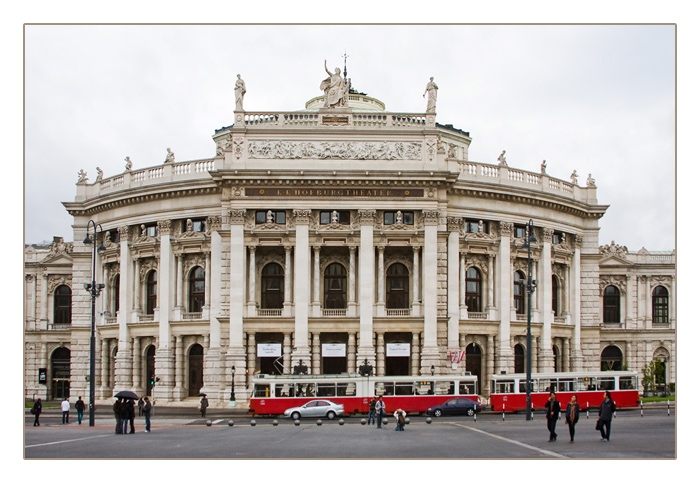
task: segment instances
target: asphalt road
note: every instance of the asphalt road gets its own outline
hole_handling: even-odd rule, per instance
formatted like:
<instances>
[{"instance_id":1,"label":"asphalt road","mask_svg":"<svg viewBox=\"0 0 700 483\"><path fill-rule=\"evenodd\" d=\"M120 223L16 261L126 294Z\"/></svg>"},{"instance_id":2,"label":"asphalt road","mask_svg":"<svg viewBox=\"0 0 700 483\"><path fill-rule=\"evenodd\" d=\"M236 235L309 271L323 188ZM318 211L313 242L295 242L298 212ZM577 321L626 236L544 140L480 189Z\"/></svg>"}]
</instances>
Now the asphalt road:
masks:
<instances>
[{"instance_id":1,"label":"asphalt road","mask_svg":"<svg viewBox=\"0 0 700 483\"><path fill-rule=\"evenodd\" d=\"M393 418L381 429L360 424L360 417L344 418L344 424L326 420L318 427L315 419L302 421L298 427L288 420L280 419L276 426L271 418L257 419L254 427L249 417L234 418L234 426L229 426L227 418L211 419L212 425L207 427L206 420L193 418L152 419L152 432L144 433L143 419L137 419L137 433L124 435L115 435L113 420L105 418L97 419L95 427L89 427L86 420L81 424L60 425L60 417L42 416L42 427L33 427L31 418L25 418L24 453L26 459L82 459L99 458L150 459L197 459L204 458L227 459L329 459L349 458L362 459L524 459L586 458L591 459L626 458L673 459L676 455L676 413L671 409L670 416L664 411L646 411L643 418L638 411L619 412L613 422L610 442L602 442L598 432L594 430L595 418L593 414L587 420L584 413L577 426L576 443L568 443L568 428L562 419L557 425L558 441L549 444L544 418L540 416L529 422L520 414L506 415L505 422L500 414L482 414L477 419L461 417L435 419L428 425L425 417L413 417L403 433L394 431Z\"/></svg>"}]
</instances>

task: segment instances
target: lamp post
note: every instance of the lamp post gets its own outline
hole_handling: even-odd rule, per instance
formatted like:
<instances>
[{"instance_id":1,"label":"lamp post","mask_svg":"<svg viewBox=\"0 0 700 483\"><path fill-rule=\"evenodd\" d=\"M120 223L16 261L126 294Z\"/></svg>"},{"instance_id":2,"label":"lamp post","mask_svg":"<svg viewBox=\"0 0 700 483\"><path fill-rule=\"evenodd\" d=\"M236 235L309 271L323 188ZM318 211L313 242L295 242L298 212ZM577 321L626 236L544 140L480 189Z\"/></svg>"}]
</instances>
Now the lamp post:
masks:
<instances>
[{"instance_id":1,"label":"lamp post","mask_svg":"<svg viewBox=\"0 0 700 483\"><path fill-rule=\"evenodd\" d=\"M96 244L97 226L102 231L101 225L97 224L92 220L89 220L86 229L87 233L83 243L86 245L92 245L92 278L90 284L84 284L84 288L90 293L91 301L91 324L90 347L89 387L89 426L95 426L95 333L96 329L95 316L95 300L100 294L105 285L103 283L97 284L95 278L97 251L102 252L107 250L101 242L98 249ZM90 228L92 224L93 235L91 239L90 235Z\"/></svg>"},{"instance_id":2,"label":"lamp post","mask_svg":"<svg viewBox=\"0 0 700 483\"><path fill-rule=\"evenodd\" d=\"M230 401L235 401L235 375L236 369L235 365L231 367L232 375L232 386L230 398Z\"/></svg>"},{"instance_id":3,"label":"lamp post","mask_svg":"<svg viewBox=\"0 0 700 483\"><path fill-rule=\"evenodd\" d=\"M526 240L523 244L523 248L527 248L528 271L527 276L527 340L526 379L526 421L532 420L532 407L531 403L532 381L532 377L531 373L532 367L532 358L531 351L532 347L531 326L531 297L537 285L537 280L533 282L531 266L532 262L531 255L531 242L538 242L534 234L534 224L531 218L527 225L527 229Z\"/></svg>"}]
</instances>

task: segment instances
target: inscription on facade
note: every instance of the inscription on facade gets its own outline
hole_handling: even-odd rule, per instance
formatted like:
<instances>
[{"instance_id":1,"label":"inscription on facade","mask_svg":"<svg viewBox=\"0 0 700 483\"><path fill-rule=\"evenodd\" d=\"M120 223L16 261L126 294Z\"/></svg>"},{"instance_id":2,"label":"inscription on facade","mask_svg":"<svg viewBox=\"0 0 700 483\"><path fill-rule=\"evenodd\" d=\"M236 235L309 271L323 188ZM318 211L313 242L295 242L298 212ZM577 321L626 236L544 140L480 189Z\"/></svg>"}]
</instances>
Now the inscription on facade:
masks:
<instances>
[{"instance_id":1,"label":"inscription on facade","mask_svg":"<svg viewBox=\"0 0 700 483\"><path fill-rule=\"evenodd\" d=\"M245 192L246 196L285 197L349 197L372 198L420 198L424 197L424 189L418 189L384 188L379 189L371 188L272 188L258 187L260 188L245 188Z\"/></svg>"}]
</instances>

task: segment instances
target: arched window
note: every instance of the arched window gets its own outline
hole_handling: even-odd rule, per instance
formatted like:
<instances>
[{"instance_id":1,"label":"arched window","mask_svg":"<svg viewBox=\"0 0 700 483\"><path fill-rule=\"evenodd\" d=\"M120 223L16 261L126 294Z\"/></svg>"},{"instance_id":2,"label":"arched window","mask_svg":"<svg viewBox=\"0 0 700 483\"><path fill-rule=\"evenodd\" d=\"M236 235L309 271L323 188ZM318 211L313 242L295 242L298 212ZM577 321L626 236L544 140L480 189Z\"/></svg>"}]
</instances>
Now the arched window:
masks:
<instances>
[{"instance_id":1,"label":"arched window","mask_svg":"<svg viewBox=\"0 0 700 483\"><path fill-rule=\"evenodd\" d=\"M525 373L525 349L521 344L517 344L514 349L514 373Z\"/></svg>"},{"instance_id":2,"label":"arched window","mask_svg":"<svg viewBox=\"0 0 700 483\"><path fill-rule=\"evenodd\" d=\"M53 324L71 324L71 316L72 294L71 289L66 285L59 285L54 292L54 315Z\"/></svg>"},{"instance_id":3,"label":"arched window","mask_svg":"<svg viewBox=\"0 0 700 483\"><path fill-rule=\"evenodd\" d=\"M480 271L476 267L471 267L467 270L466 287L466 304L468 312L481 312L481 279L482 279Z\"/></svg>"},{"instance_id":4,"label":"arched window","mask_svg":"<svg viewBox=\"0 0 700 483\"><path fill-rule=\"evenodd\" d=\"M205 272L201 267L197 266L190 271L189 286L189 312L201 312L205 303Z\"/></svg>"},{"instance_id":5,"label":"arched window","mask_svg":"<svg viewBox=\"0 0 700 483\"><path fill-rule=\"evenodd\" d=\"M283 307L284 299L284 274L283 269L278 263L268 263L263 269L261 273L261 309L279 309Z\"/></svg>"},{"instance_id":6,"label":"arched window","mask_svg":"<svg viewBox=\"0 0 700 483\"><path fill-rule=\"evenodd\" d=\"M601 370L606 371L610 370L617 371L622 370L622 363L623 359L621 350L615 346L608 346L601 352Z\"/></svg>"},{"instance_id":7,"label":"arched window","mask_svg":"<svg viewBox=\"0 0 700 483\"><path fill-rule=\"evenodd\" d=\"M324 308L329 309L339 309L346 308L347 282L346 270L343 265L336 263L332 263L325 268L324 275Z\"/></svg>"},{"instance_id":8,"label":"arched window","mask_svg":"<svg viewBox=\"0 0 700 483\"><path fill-rule=\"evenodd\" d=\"M559 283L558 278L554 275L552 275L552 310L555 316L560 316L559 295Z\"/></svg>"},{"instance_id":9,"label":"arched window","mask_svg":"<svg viewBox=\"0 0 700 483\"><path fill-rule=\"evenodd\" d=\"M146 314L150 315L154 314L154 311L157 306L157 285L158 281L157 277L157 273L155 270L151 270L147 275L146 284Z\"/></svg>"},{"instance_id":10,"label":"arched window","mask_svg":"<svg viewBox=\"0 0 700 483\"><path fill-rule=\"evenodd\" d=\"M398 263L394 263L387 269L386 276L386 308L391 309L396 309L409 308L409 272L405 265Z\"/></svg>"},{"instance_id":11,"label":"arched window","mask_svg":"<svg viewBox=\"0 0 700 483\"><path fill-rule=\"evenodd\" d=\"M515 309L517 314L525 314L526 307L525 306L525 275L520 271L516 271L514 275L514 284L513 288L514 298L514 303Z\"/></svg>"},{"instance_id":12,"label":"arched window","mask_svg":"<svg viewBox=\"0 0 700 483\"><path fill-rule=\"evenodd\" d=\"M655 324L664 324L669 322L669 299L668 290L662 286L656 286L652 293L652 310L653 318L652 322Z\"/></svg>"},{"instance_id":13,"label":"arched window","mask_svg":"<svg viewBox=\"0 0 700 483\"><path fill-rule=\"evenodd\" d=\"M604 290L603 303L604 308L603 319L604 323L620 323L620 292L618 288L612 285L608 285Z\"/></svg>"}]
</instances>

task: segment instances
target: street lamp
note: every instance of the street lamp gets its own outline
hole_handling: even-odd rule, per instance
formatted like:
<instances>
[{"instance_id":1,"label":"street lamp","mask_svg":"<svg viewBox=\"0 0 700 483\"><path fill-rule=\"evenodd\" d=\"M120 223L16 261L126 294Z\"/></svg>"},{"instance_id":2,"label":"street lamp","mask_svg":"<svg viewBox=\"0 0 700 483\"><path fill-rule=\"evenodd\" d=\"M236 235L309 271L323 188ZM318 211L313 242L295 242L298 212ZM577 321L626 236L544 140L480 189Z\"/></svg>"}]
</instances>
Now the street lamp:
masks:
<instances>
[{"instance_id":1,"label":"street lamp","mask_svg":"<svg viewBox=\"0 0 700 483\"><path fill-rule=\"evenodd\" d=\"M531 347L532 349L531 324L531 297L537 285L537 280L533 281L531 266L532 262L531 255L531 243L537 242L534 232L534 224L531 218L527 225L527 229L526 240L523 244L523 248L527 248L528 271L527 276L527 340L526 379L526 420L529 421L532 419L531 395L532 389L532 377L531 372L532 364Z\"/></svg>"},{"instance_id":2,"label":"street lamp","mask_svg":"<svg viewBox=\"0 0 700 483\"><path fill-rule=\"evenodd\" d=\"M230 401L235 401L235 390L234 392L235 385L234 387L235 381L235 375L236 369L235 365L231 367L232 375L232 386L230 398Z\"/></svg>"},{"instance_id":3,"label":"street lamp","mask_svg":"<svg viewBox=\"0 0 700 483\"><path fill-rule=\"evenodd\" d=\"M91 325L90 348L89 388L89 426L95 426L95 330L95 300L99 295L105 284L97 284L95 278L97 251L102 252L106 250L102 242L98 248L96 244L97 226L102 231L101 225L97 224L92 220L89 220L86 229L87 233L83 243L86 245L92 245L92 279L90 284L84 284L84 288L90 293L91 301ZM89 232L92 224L93 235L91 239Z\"/></svg>"}]
</instances>

